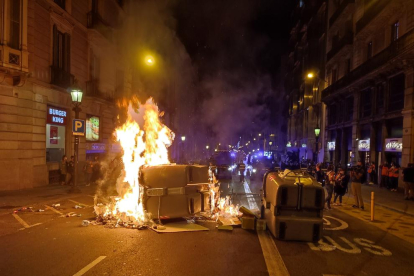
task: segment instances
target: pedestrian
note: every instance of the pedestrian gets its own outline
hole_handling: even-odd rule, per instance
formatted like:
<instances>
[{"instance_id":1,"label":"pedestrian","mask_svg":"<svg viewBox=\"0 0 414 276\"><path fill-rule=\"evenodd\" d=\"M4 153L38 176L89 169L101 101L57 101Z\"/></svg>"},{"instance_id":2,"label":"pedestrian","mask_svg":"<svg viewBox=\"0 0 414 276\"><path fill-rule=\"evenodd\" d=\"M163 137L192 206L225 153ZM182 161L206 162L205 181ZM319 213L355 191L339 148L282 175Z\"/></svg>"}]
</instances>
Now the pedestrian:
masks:
<instances>
[{"instance_id":1,"label":"pedestrian","mask_svg":"<svg viewBox=\"0 0 414 276\"><path fill-rule=\"evenodd\" d=\"M407 200L413 200L414 198L414 164L409 162L407 168L403 169L403 174L404 188L404 199Z\"/></svg>"},{"instance_id":2,"label":"pedestrian","mask_svg":"<svg viewBox=\"0 0 414 276\"><path fill-rule=\"evenodd\" d=\"M62 158L61 162L59 164L60 177L60 181L61 185L65 185L66 184L67 168L67 159L66 155L63 155Z\"/></svg>"},{"instance_id":3,"label":"pedestrian","mask_svg":"<svg viewBox=\"0 0 414 276\"><path fill-rule=\"evenodd\" d=\"M389 167L387 162L385 162L380 166L381 172L381 177L380 188L386 188L388 187L389 173Z\"/></svg>"},{"instance_id":4,"label":"pedestrian","mask_svg":"<svg viewBox=\"0 0 414 276\"><path fill-rule=\"evenodd\" d=\"M315 177L317 181L317 182L321 183L322 187L326 186L325 185L324 173L321 168L321 163L317 163L315 169Z\"/></svg>"},{"instance_id":5,"label":"pedestrian","mask_svg":"<svg viewBox=\"0 0 414 276\"><path fill-rule=\"evenodd\" d=\"M399 165L393 162L391 163L391 167L389 171L389 180L390 178L389 184L390 182L389 188L391 191L396 192L398 187L399 169Z\"/></svg>"},{"instance_id":6,"label":"pedestrian","mask_svg":"<svg viewBox=\"0 0 414 276\"><path fill-rule=\"evenodd\" d=\"M86 186L90 186L91 184L92 177L93 171L93 164L91 160L87 160L86 164L85 165L84 170L86 178Z\"/></svg>"},{"instance_id":7,"label":"pedestrian","mask_svg":"<svg viewBox=\"0 0 414 276\"><path fill-rule=\"evenodd\" d=\"M67 163L67 179L66 181L67 185L73 185L74 171L75 162L74 161L74 156L71 156L71 160L68 162Z\"/></svg>"},{"instance_id":8,"label":"pedestrian","mask_svg":"<svg viewBox=\"0 0 414 276\"><path fill-rule=\"evenodd\" d=\"M239 171L240 178L240 182L242 182L243 184L245 177L245 168L246 168L244 163L240 163L238 167Z\"/></svg>"},{"instance_id":9,"label":"pedestrian","mask_svg":"<svg viewBox=\"0 0 414 276\"><path fill-rule=\"evenodd\" d=\"M356 167L351 171L351 186L352 192L354 196L355 204L351 207L356 208L360 208L364 211L364 205L362 195L361 187L363 179L363 177L365 172L362 166L362 164L359 160Z\"/></svg>"},{"instance_id":10,"label":"pedestrian","mask_svg":"<svg viewBox=\"0 0 414 276\"><path fill-rule=\"evenodd\" d=\"M325 178L325 187L327 194L326 200L327 208L325 209L330 210L331 208L331 203L334 186L335 178L335 173L332 165L329 165L327 169L327 172Z\"/></svg>"},{"instance_id":11,"label":"pedestrian","mask_svg":"<svg viewBox=\"0 0 414 276\"><path fill-rule=\"evenodd\" d=\"M376 171L375 162L373 162L369 165L368 169L369 179L369 181L370 179L369 184L377 184L376 177Z\"/></svg>"},{"instance_id":12,"label":"pedestrian","mask_svg":"<svg viewBox=\"0 0 414 276\"><path fill-rule=\"evenodd\" d=\"M342 206L342 198L345 194L346 193L349 180L349 175L346 174L344 169L343 168L339 168L338 174L336 175L335 180L334 193L335 191L334 201L334 205L338 206ZM336 201L339 197L339 204L336 203Z\"/></svg>"}]
</instances>

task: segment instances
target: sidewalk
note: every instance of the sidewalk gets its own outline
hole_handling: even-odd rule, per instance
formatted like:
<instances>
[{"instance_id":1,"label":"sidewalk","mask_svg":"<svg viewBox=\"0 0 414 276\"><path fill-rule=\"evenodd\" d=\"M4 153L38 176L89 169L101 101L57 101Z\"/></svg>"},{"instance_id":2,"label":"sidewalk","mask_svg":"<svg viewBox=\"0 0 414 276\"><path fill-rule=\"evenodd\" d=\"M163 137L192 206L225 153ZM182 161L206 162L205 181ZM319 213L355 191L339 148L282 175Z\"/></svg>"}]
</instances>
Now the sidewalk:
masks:
<instances>
[{"instance_id":1,"label":"sidewalk","mask_svg":"<svg viewBox=\"0 0 414 276\"><path fill-rule=\"evenodd\" d=\"M0 214L11 213L12 211L21 207L30 207L30 205L41 203L55 202L57 200L68 198L72 198L81 195L93 195L93 194L97 186L78 186L82 193L78 194L69 194L68 192L71 186L50 185L52 186L47 186L30 189L13 191L0 191Z\"/></svg>"},{"instance_id":2,"label":"sidewalk","mask_svg":"<svg viewBox=\"0 0 414 276\"><path fill-rule=\"evenodd\" d=\"M414 216L414 201L408 200L404 200L404 193L400 191L396 192L392 192L384 188L379 188L373 185L362 185L362 193L365 203L369 205L371 201L371 192L374 192L375 205L380 206L393 211L412 216ZM350 197L353 201L353 197L351 194ZM349 183L349 188L351 186Z\"/></svg>"}]
</instances>

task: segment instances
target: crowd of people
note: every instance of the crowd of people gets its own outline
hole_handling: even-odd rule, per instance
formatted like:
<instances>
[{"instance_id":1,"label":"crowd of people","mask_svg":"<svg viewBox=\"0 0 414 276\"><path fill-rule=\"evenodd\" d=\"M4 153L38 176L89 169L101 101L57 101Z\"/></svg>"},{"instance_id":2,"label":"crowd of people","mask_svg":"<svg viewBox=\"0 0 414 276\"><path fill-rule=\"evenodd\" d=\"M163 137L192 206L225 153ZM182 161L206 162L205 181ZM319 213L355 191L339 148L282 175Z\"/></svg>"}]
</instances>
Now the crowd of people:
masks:
<instances>
[{"instance_id":1,"label":"crowd of people","mask_svg":"<svg viewBox=\"0 0 414 276\"><path fill-rule=\"evenodd\" d=\"M75 163L74 156L71 156L69 162L66 155L64 155L61 160L59 164L60 182L61 185L68 185L70 186L74 184L74 169ZM85 180L86 186L90 186L90 185L95 183L100 177L100 164L99 160L97 156L92 159L94 160L88 159L83 169L85 176Z\"/></svg>"},{"instance_id":2,"label":"crowd of people","mask_svg":"<svg viewBox=\"0 0 414 276\"><path fill-rule=\"evenodd\" d=\"M352 207L364 210L364 204L361 189L362 184L378 184L377 179L377 173L375 163L373 162L364 167L360 161L355 167L345 168L338 166L329 165L323 169L323 165L319 163L309 168L309 170L320 183L325 187L326 193L326 208L327 210L331 209L332 197L333 199L333 205L340 206L342 205L342 198L348 191L348 185L351 181L351 192L354 198L354 203ZM386 188L396 193L398 186L398 181L401 168L397 164L393 162L389 165L386 162L379 167L381 174L381 178L378 186L382 188ZM407 167L402 169L402 173L404 185L404 199L409 200L414 200L414 163L409 163Z\"/></svg>"}]
</instances>

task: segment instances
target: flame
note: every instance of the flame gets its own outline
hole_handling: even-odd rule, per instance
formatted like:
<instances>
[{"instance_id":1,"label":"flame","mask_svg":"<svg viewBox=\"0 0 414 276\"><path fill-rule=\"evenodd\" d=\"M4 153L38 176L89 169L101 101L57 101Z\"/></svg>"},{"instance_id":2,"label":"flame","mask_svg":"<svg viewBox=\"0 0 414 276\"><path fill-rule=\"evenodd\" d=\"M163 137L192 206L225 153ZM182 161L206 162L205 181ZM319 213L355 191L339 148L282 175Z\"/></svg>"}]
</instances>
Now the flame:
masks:
<instances>
[{"instance_id":1,"label":"flame","mask_svg":"<svg viewBox=\"0 0 414 276\"><path fill-rule=\"evenodd\" d=\"M143 205L143 187L140 185L138 176L141 167L145 165L152 165L169 164L168 153L167 148L171 145L174 138L174 133L167 127L160 122L160 116L158 107L150 97L143 106L135 99L128 103L128 112L126 122L115 130L114 135L116 139L120 144L123 150L122 160L124 168L122 174L117 182L117 191L120 196L112 204L105 206L96 206L95 211L98 213L103 213L103 217L111 216L119 219L125 222L132 221L136 224L141 225L150 219L145 213ZM144 130L141 129L139 123L139 117L136 111L136 107L145 110L143 118L144 122ZM124 100L121 106L126 105Z\"/></svg>"}]
</instances>

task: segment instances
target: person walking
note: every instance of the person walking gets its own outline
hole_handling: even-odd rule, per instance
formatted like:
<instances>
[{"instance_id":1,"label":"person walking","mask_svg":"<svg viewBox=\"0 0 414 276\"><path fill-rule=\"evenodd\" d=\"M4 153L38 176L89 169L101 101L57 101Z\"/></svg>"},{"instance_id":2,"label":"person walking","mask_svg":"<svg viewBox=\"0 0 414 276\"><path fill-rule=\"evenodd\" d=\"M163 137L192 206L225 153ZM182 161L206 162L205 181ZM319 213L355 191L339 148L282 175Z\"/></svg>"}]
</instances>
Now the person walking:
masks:
<instances>
[{"instance_id":1,"label":"person walking","mask_svg":"<svg viewBox=\"0 0 414 276\"><path fill-rule=\"evenodd\" d=\"M334 200L334 204L332 205L341 206L342 206L342 198L345 194L346 193L349 180L349 175L346 174L344 169L343 168L339 168L338 174L336 175L335 180L334 192L335 192ZM339 197L339 202L337 205L336 201Z\"/></svg>"},{"instance_id":2,"label":"person walking","mask_svg":"<svg viewBox=\"0 0 414 276\"><path fill-rule=\"evenodd\" d=\"M362 195L361 187L363 179L364 171L363 166L362 168L362 164L359 160L356 167L351 171L351 186L352 192L354 196L355 204L351 207L356 208L360 208L364 211L364 205Z\"/></svg>"},{"instance_id":3,"label":"person walking","mask_svg":"<svg viewBox=\"0 0 414 276\"><path fill-rule=\"evenodd\" d=\"M396 192L398 187L399 170L399 166L396 163L392 162L391 165L391 167L389 171L389 177L390 179L389 184L390 182L389 188L391 191Z\"/></svg>"},{"instance_id":4,"label":"person walking","mask_svg":"<svg viewBox=\"0 0 414 276\"><path fill-rule=\"evenodd\" d=\"M67 159L66 155L63 155L62 158L61 162L59 164L60 177L60 181L61 185L66 185L67 167Z\"/></svg>"},{"instance_id":5,"label":"person walking","mask_svg":"<svg viewBox=\"0 0 414 276\"><path fill-rule=\"evenodd\" d=\"M402 174L403 172L404 190L404 199L407 200L413 200L414 198L414 164L409 162L407 168L404 168Z\"/></svg>"},{"instance_id":6,"label":"person walking","mask_svg":"<svg viewBox=\"0 0 414 276\"><path fill-rule=\"evenodd\" d=\"M331 203L334 186L335 178L335 173L331 164L329 167L328 165L327 172L325 178L325 187L327 194L326 200L327 208L325 209L330 210L331 208Z\"/></svg>"},{"instance_id":7,"label":"person walking","mask_svg":"<svg viewBox=\"0 0 414 276\"><path fill-rule=\"evenodd\" d=\"M67 185L73 185L74 169L75 162L74 161L74 156L71 156L71 160L68 162L67 163Z\"/></svg>"},{"instance_id":8,"label":"person walking","mask_svg":"<svg viewBox=\"0 0 414 276\"><path fill-rule=\"evenodd\" d=\"M315 177L317 181L317 182L321 183L322 187L326 186L325 185L324 173L321 168L321 163L317 163L315 169Z\"/></svg>"},{"instance_id":9,"label":"person walking","mask_svg":"<svg viewBox=\"0 0 414 276\"><path fill-rule=\"evenodd\" d=\"M381 172L381 177L380 188L387 188L388 186L389 174L388 170L389 171L388 163L386 162L385 162L380 166Z\"/></svg>"}]
</instances>

